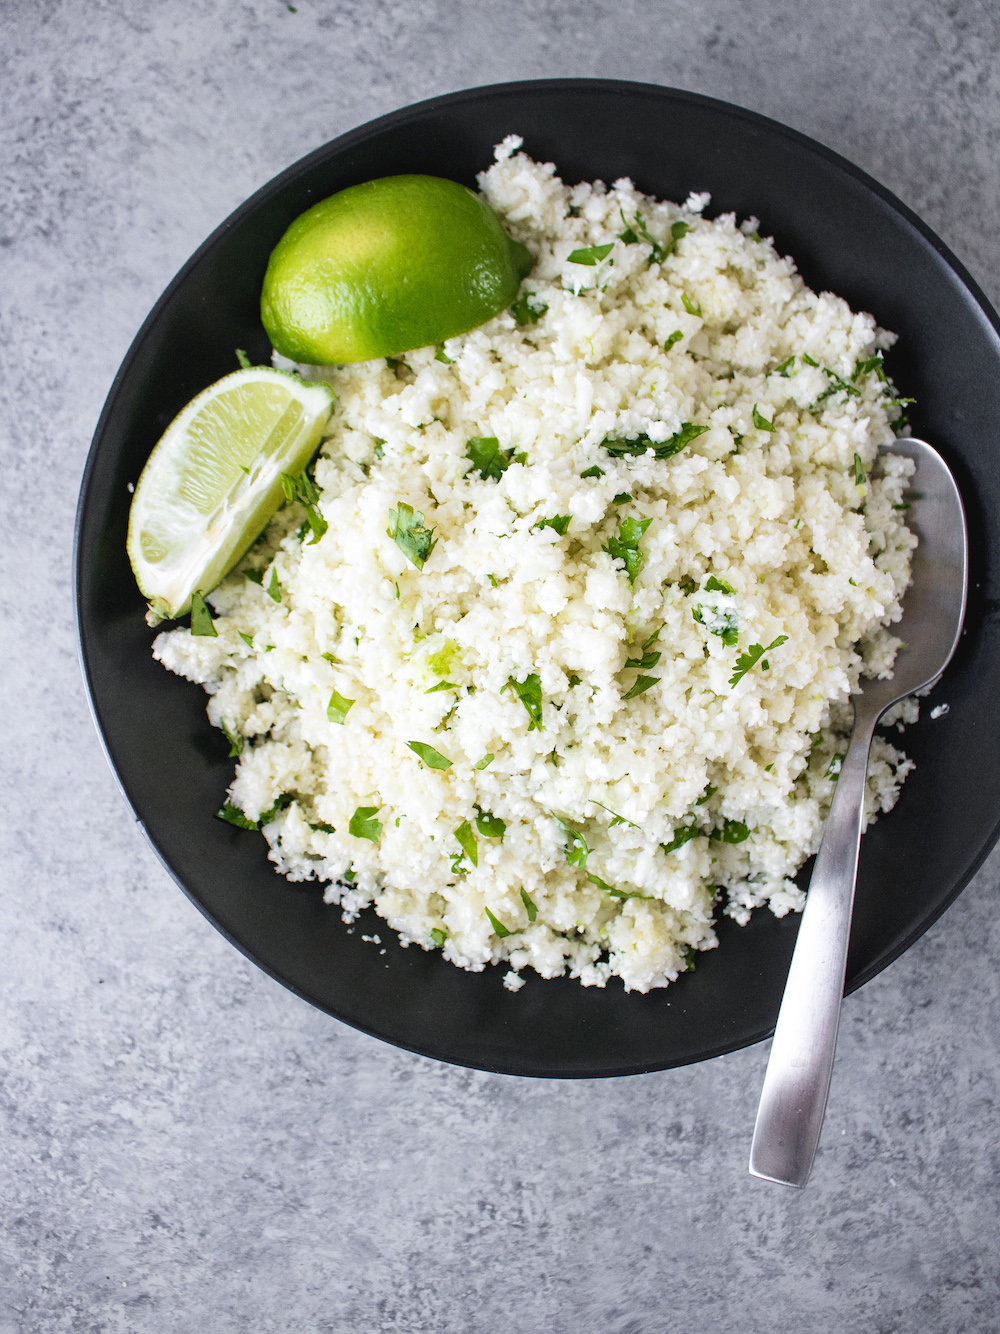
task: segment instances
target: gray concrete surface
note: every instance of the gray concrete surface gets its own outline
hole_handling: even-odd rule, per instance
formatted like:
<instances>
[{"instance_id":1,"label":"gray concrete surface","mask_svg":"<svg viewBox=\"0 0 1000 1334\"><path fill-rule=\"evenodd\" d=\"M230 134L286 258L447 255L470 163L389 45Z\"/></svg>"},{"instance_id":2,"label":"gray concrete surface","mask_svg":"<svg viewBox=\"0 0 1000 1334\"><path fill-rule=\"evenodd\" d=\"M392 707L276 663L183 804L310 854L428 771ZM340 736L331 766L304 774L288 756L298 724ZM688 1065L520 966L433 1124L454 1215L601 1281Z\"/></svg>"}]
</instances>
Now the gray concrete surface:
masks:
<instances>
[{"instance_id":1,"label":"gray concrete surface","mask_svg":"<svg viewBox=\"0 0 1000 1334\"><path fill-rule=\"evenodd\" d=\"M8 0L0 9L3 412L0 569L2 697L0 1039L0 1330L2 1334L260 1331L686 1334L872 1331L938 1334L1000 1330L998 1100L997 857L917 947L847 1003L832 1106L814 1181L802 1195L750 1180L745 1161L765 1049L636 1080L568 1084L520 1081L445 1067L383 1046L313 1011L249 965L200 918L154 861L121 801L88 717L72 638L70 544L76 491L91 432L116 367L148 308L187 255L240 200L300 155L341 131L415 99L479 83L556 75L611 75L679 85L751 106L817 137L865 167L923 215L966 262L994 301L1000 296L1000 10L985 1L846 0L838 6L743 0L490 0L298 0L296 13L277 0Z\"/></svg>"}]
</instances>

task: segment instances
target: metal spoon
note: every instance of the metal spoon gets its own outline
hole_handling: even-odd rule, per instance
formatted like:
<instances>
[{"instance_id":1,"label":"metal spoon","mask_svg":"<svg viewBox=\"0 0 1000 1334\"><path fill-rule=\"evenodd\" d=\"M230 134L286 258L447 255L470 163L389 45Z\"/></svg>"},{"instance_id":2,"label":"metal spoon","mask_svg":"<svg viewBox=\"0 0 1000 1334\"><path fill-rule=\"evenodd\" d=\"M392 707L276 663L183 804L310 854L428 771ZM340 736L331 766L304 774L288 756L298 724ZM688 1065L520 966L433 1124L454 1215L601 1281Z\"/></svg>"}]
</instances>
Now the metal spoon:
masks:
<instances>
[{"instance_id":1,"label":"metal spoon","mask_svg":"<svg viewBox=\"0 0 1000 1334\"><path fill-rule=\"evenodd\" d=\"M754 1131L748 1170L759 1178L798 1187L806 1185L818 1144L829 1093L843 991L863 818L868 756L877 719L899 699L936 683L957 647L965 608L967 580L967 541L964 511L958 488L945 462L929 444L911 439L894 441L891 451L914 459L917 469L910 484L915 496L906 520L920 540L912 559L912 583L904 598L902 628L908 642L898 653L892 680L867 680L852 697L855 719L850 745L842 766L811 881L776 1025Z\"/></svg>"}]
</instances>

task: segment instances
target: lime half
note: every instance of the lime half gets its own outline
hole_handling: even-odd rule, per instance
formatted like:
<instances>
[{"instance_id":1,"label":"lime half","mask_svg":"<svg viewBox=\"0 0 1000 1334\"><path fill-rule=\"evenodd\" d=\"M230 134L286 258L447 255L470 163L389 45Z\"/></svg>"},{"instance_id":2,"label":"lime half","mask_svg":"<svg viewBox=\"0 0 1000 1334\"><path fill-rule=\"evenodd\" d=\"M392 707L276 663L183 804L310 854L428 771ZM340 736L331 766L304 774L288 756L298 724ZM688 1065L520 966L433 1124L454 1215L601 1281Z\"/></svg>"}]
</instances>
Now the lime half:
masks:
<instances>
[{"instance_id":1,"label":"lime half","mask_svg":"<svg viewBox=\"0 0 1000 1334\"><path fill-rule=\"evenodd\" d=\"M452 180L422 175L386 177L347 188L313 206L292 223L270 256L261 298L261 320L277 351L297 362L325 364L364 361L438 343L484 324L515 299L521 281L531 269L533 259L524 245L511 239L484 198Z\"/></svg>"},{"instance_id":2,"label":"lime half","mask_svg":"<svg viewBox=\"0 0 1000 1334\"><path fill-rule=\"evenodd\" d=\"M316 450L332 409L334 392L325 384L307 383L287 373L261 367L234 372L203 391L175 418L150 455L135 490L129 518L127 552L140 589L150 602L150 623L179 616L190 608L192 592L208 593L240 559L284 500L280 473L299 474Z\"/></svg>"}]
</instances>

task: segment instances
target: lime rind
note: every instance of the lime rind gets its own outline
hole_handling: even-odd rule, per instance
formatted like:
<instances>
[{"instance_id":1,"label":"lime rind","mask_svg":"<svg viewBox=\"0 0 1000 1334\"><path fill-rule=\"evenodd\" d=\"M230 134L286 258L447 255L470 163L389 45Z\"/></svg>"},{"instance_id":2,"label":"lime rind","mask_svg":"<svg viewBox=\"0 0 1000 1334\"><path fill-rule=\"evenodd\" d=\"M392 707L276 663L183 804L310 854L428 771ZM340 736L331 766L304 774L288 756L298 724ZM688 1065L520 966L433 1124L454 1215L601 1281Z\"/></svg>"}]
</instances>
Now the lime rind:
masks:
<instances>
[{"instance_id":1,"label":"lime rind","mask_svg":"<svg viewBox=\"0 0 1000 1334\"><path fill-rule=\"evenodd\" d=\"M305 382L293 374L257 366L224 377L193 399L171 423L149 457L135 490L129 517L127 551L140 589L150 602L150 623L180 616L190 608L192 594L209 592L243 556L284 500L281 473L299 474L317 449L332 410L334 395L328 384Z\"/></svg>"}]
</instances>

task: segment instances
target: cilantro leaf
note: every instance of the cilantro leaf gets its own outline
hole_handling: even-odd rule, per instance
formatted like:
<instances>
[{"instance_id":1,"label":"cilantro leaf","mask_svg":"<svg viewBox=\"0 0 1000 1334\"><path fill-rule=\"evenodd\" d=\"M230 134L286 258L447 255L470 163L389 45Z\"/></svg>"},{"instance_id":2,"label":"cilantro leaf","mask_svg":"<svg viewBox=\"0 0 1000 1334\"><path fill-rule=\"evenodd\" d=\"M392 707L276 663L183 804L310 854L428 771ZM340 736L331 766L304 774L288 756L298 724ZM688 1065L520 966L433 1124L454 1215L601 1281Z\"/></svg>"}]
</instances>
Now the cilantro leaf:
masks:
<instances>
[{"instance_id":1,"label":"cilantro leaf","mask_svg":"<svg viewBox=\"0 0 1000 1334\"><path fill-rule=\"evenodd\" d=\"M830 382L827 388L817 399L817 404L838 393L842 392L849 396L860 397L860 391L851 383L845 380L835 372L827 368L824 368Z\"/></svg>"},{"instance_id":2,"label":"cilantro leaf","mask_svg":"<svg viewBox=\"0 0 1000 1334\"><path fill-rule=\"evenodd\" d=\"M646 434L641 434L632 439L605 438L601 445L612 457L641 456L651 449L657 459L667 459L679 452L695 439L709 430L709 425L684 422L679 430L665 442L655 442Z\"/></svg>"},{"instance_id":3,"label":"cilantro leaf","mask_svg":"<svg viewBox=\"0 0 1000 1334\"><path fill-rule=\"evenodd\" d=\"M498 438L494 437L476 437L468 440L465 457L469 459L473 465L469 472L478 471L482 480L499 480L511 461L510 455L501 451Z\"/></svg>"},{"instance_id":4,"label":"cilantro leaf","mask_svg":"<svg viewBox=\"0 0 1000 1334\"><path fill-rule=\"evenodd\" d=\"M510 930L504 926L488 907L484 905L485 912L497 936L502 939L507 937L512 934Z\"/></svg>"},{"instance_id":5,"label":"cilantro leaf","mask_svg":"<svg viewBox=\"0 0 1000 1334\"><path fill-rule=\"evenodd\" d=\"M258 830L258 822L249 819L240 808L236 807L233 803L227 801L221 809L216 813L217 817L238 828L250 830Z\"/></svg>"},{"instance_id":6,"label":"cilantro leaf","mask_svg":"<svg viewBox=\"0 0 1000 1334\"><path fill-rule=\"evenodd\" d=\"M431 938L434 944L439 948L443 947L447 939L447 932L439 928L433 928L430 933Z\"/></svg>"},{"instance_id":7,"label":"cilantro leaf","mask_svg":"<svg viewBox=\"0 0 1000 1334\"><path fill-rule=\"evenodd\" d=\"M795 361L795 356L791 355L786 360L776 367L771 373L776 374L784 378L790 378L796 373L793 368Z\"/></svg>"},{"instance_id":8,"label":"cilantro leaf","mask_svg":"<svg viewBox=\"0 0 1000 1334\"><path fill-rule=\"evenodd\" d=\"M450 689L460 689L460 687L448 681L443 680L438 682L435 686L428 689L423 693L435 693Z\"/></svg>"},{"instance_id":9,"label":"cilantro leaf","mask_svg":"<svg viewBox=\"0 0 1000 1334\"><path fill-rule=\"evenodd\" d=\"M754 427L769 433L775 432L776 428L774 424L761 414L757 404L755 403L753 408L752 419Z\"/></svg>"},{"instance_id":10,"label":"cilantro leaf","mask_svg":"<svg viewBox=\"0 0 1000 1334\"><path fill-rule=\"evenodd\" d=\"M478 771L484 770L495 758L494 753L487 753L482 759L475 764L474 768Z\"/></svg>"},{"instance_id":11,"label":"cilantro leaf","mask_svg":"<svg viewBox=\"0 0 1000 1334\"><path fill-rule=\"evenodd\" d=\"M803 353L802 359L805 363L814 368L819 368L819 363L807 353Z\"/></svg>"},{"instance_id":12,"label":"cilantro leaf","mask_svg":"<svg viewBox=\"0 0 1000 1334\"><path fill-rule=\"evenodd\" d=\"M614 559L619 559L623 561L630 584L634 584L644 561L644 557L637 545L652 521L652 519L638 520L630 516L621 521L617 535L610 538L602 549Z\"/></svg>"},{"instance_id":13,"label":"cilantro leaf","mask_svg":"<svg viewBox=\"0 0 1000 1334\"><path fill-rule=\"evenodd\" d=\"M385 441L379 438L373 438L373 451L377 460L381 461L384 457L384 449Z\"/></svg>"},{"instance_id":14,"label":"cilantro leaf","mask_svg":"<svg viewBox=\"0 0 1000 1334\"><path fill-rule=\"evenodd\" d=\"M537 528L542 529L547 527L556 531L559 536L565 536L571 520L571 515L561 515L544 519L535 525Z\"/></svg>"},{"instance_id":15,"label":"cilantro leaf","mask_svg":"<svg viewBox=\"0 0 1000 1334\"><path fill-rule=\"evenodd\" d=\"M382 823L373 817L378 813L380 807L363 806L357 808L349 823L349 833L355 837L367 839L374 843L378 843L383 827Z\"/></svg>"},{"instance_id":16,"label":"cilantro leaf","mask_svg":"<svg viewBox=\"0 0 1000 1334\"><path fill-rule=\"evenodd\" d=\"M735 687L747 672L753 668L760 659L768 652L787 641L788 635L779 635L766 647L759 644L752 644L747 652L738 656L736 662L736 668L730 679L730 687Z\"/></svg>"},{"instance_id":17,"label":"cilantro leaf","mask_svg":"<svg viewBox=\"0 0 1000 1334\"><path fill-rule=\"evenodd\" d=\"M631 689L622 696L622 700L629 700L634 698L643 693L660 680L660 678L642 675L637 678Z\"/></svg>"},{"instance_id":18,"label":"cilantro leaf","mask_svg":"<svg viewBox=\"0 0 1000 1334\"><path fill-rule=\"evenodd\" d=\"M636 891L625 891L612 886L599 877L589 872L586 875L589 881L606 893L620 899L636 898L645 899L649 899L653 896L642 894Z\"/></svg>"},{"instance_id":19,"label":"cilantro leaf","mask_svg":"<svg viewBox=\"0 0 1000 1334\"><path fill-rule=\"evenodd\" d=\"M613 828L619 824L627 824L633 828L640 829L639 825L614 811L603 803L599 802L594 802L594 804L609 812L614 817L610 823L609 828Z\"/></svg>"},{"instance_id":20,"label":"cilantro leaf","mask_svg":"<svg viewBox=\"0 0 1000 1334\"><path fill-rule=\"evenodd\" d=\"M583 834L565 819L553 813L553 817L570 838L564 848L566 863L584 868L591 851Z\"/></svg>"},{"instance_id":21,"label":"cilantro leaf","mask_svg":"<svg viewBox=\"0 0 1000 1334\"><path fill-rule=\"evenodd\" d=\"M727 844L733 845L741 843L749 837L751 831L744 822L725 819L722 828L714 830L710 836L711 841L720 841Z\"/></svg>"},{"instance_id":22,"label":"cilantro leaf","mask_svg":"<svg viewBox=\"0 0 1000 1334\"><path fill-rule=\"evenodd\" d=\"M705 587L705 591L719 591L729 595L735 595L735 588L726 580L713 575L709 577Z\"/></svg>"},{"instance_id":23,"label":"cilantro leaf","mask_svg":"<svg viewBox=\"0 0 1000 1334\"><path fill-rule=\"evenodd\" d=\"M699 302L695 302L686 292L682 292L682 303L686 311L690 314L697 317L702 317L702 309Z\"/></svg>"},{"instance_id":24,"label":"cilantro leaf","mask_svg":"<svg viewBox=\"0 0 1000 1334\"><path fill-rule=\"evenodd\" d=\"M294 794L290 793L281 793L269 809L261 814L259 818L259 823L261 827L273 821L280 812L288 807L294 801Z\"/></svg>"},{"instance_id":25,"label":"cilantro leaf","mask_svg":"<svg viewBox=\"0 0 1000 1334\"><path fill-rule=\"evenodd\" d=\"M229 758L237 757L241 754L245 746L245 738L237 731L234 735L224 723L222 723L222 729L226 738L230 745Z\"/></svg>"},{"instance_id":26,"label":"cilantro leaf","mask_svg":"<svg viewBox=\"0 0 1000 1334\"><path fill-rule=\"evenodd\" d=\"M839 776L845 756L845 754L837 752L832 756L827 769L824 775L825 779L831 779L836 780Z\"/></svg>"},{"instance_id":27,"label":"cilantro leaf","mask_svg":"<svg viewBox=\"0 0 1000 1334\"><path fill-rule=\"evenodd\" d=\"M336 831L334 826L325 822L320 821L309 824L310 829L327 834L334 834Z\"/></svg>"},{"instance_id":28,"label":"cilantro leaf","mask_svg":"<svg viewBox=\"0 0 1000 1334\"><path fill-rule=\"evenodd\" d=\"M531 305L531 297L536 294L526 292L510 306L510 312L519 326L533 325L538 323L541 318L548 310L547 303L537 306Z\"/></svg>"},{"instance_id":29,"label":"cilantro leaf","mask_svg":"<svg viewBox=\"0 0 1000 1334\"><path fill-rule=\"evenodd\" d=\"M694 821L687 825L676 827L669 843L661 844L661 848L665 854L673 853L692 839L699 836L701 832Z\"/></svg>"},{"instance_id":30,"label":"cilantro leaf","mask_svg":"<svg viewBox=\"0 0 1000 1334\"><path fill-rule=\"evenodd\" d=\"M239 636L248 647L253 648L253 640L251 636L242 631L238 631Z\"/></svg>"},{"instance_id":31,"label":"cilantro leaf","mask_svg":"<svg viewBox=\"0 0 1000 1334\"><path fill-rule=\"evenodd\" d=\"M538 911L537 906L522 886L520 892L520 896L527 912L529 923L533 923L536 919Z\"/></svg>"},{"instance_id":32,"label":"cilantro leaf","mask_svg":"<svg viewBox=\"0 0 1000 1334\"><path fill-rule=\"evenodd\" d=\"M567 257L567 262L591 267L595 266L609 255L613 248L613 242L573 250Z\"/></svg>"},{"instance_id":33,"label":"cilantro leaf","mask_svg":"<svg viewBox=\"0 0 1000 1334\"><path fill-rule=\"evenodd\" d=\"M327 717L332 722L343 725L345 721L347 714L356 701L344 697L335 690L331 694L327 709Z\"/></svg>"},{"instance_id":34,"label":"cilantro leaf","mask_svg":"<svg viewBox=\"0 0 1000 1334\"><path fill-rule=\"evenodd\" d=\"M454 832L455 837L463 851L474 867L478 867L478 849L476 839L471 827L470 822L467 820L462 822Z\"/></svg>"},{"instance_id":35,"label":"cilantro leaf","mask_svg":"<svg viewBox=\"0 0 1000 1334\"><path fill-rule=\"evenodd\" d=\"M582 479L600 477L605 475L603 470L594 465L589 468L580 474Z\"/></svg>"},{"instance_id":36,"label":"cilantro leaf","mask_svg":"<svg viewBox=\"0 0 1000 1334\"><path fill-rule=\"evenodd\" d=\"M283 491L287 502L299 501L305 509L307 522L313 534L310 545L316 543L328 530L328 524L316 507L319 497L319 492L313 480L305 473L297 477L283 472L280 476Z\"/></svg>"},{"instance_id":37,"label":"cilantro leaf","mask_svg":"<svg viewBox=\"0 0 1000 1334\"><path fill-rule=\"evenodd\" d=\"M455 359L449 357L444 351L443 346L438 348L435 354L435 360L444 364L455 364Z\"/></svg>"},{"instance_id":38,"label":"cilantro leaf","mask_svg":"<svg viewBox=\"0 0 1000 1334\"><path fill-rule=\"evenodd\" d=\"M239 365L243 369L252 369L252 364L245 350L241 348L235 348L235 355Z\"/></svg>"},{"instance_id":39,"label":"cilantro leaf","mask_svg":"<svg viewBox=\"0 0 1000 1334\"><path fill-rule=\"evenodd\" d=\"M437 770L446 770L451 767L452 762L431 746L425 743L410 740L407 745L428 767Z\"/></svg>"},{"instance_id":40,"label":"cilantro leaf","mask_svg":"<svg viewBox=\"0 0 1000 1334\"><path fill-rule=\"evenodd\" d=\"M874 355L866 359L857 359L852 379L856 382L864 374L874 373L879 381L886 382L886 377L883 365L883 354L878 350Z\"/></svg>"},{"instance_id":41,"label":"cilantro leaf","mask_svg":"<svg viewBox=\"0 0 1000 1334\"><path fill-rule=\"evenodd\" d=\"M625 663L625 668L644 669L648 669L656 667L662 655L661 651L645 652L641 658L628 658Z\"/></svg>"},{"instance_id":42,"label":"cilantro leaf","mask_svg":"<svg viewBox=\"0 0 1000 1334\"><path fill-rule=\"evenodd\" d=\"M684 336L682 330L675 330L666 338L664 345L664 351L669 351L671 347L682 340Z\"/></svg>"},{"instance_id":43,"label":"cilantro leaf","mask_svg":"<svg viewBox=\"0 0 1000 1334\"><path fill-rule=\"evenodd\" d=\"M855 483L859 486L864 486L867 482L867 474L862 460L859 454L855 451L854 458L854 463Z\"/></svg>"},{"instance_id":44,"label":"cilantro leaf","mask_svg":"<svg viewBox=\"0 0 1000 1334\"><path fill-rule=\"evenodd\" d=\"M423 527L424 517L422 512L415 512L412 507L404 502L398 502L398 509L389 509L390 525L386 532L407 558L418 570L422 570L426 561L430 556L436 543L432 538L434 530Z\"/></svg>"},{"instance_id":45,"label":"cilantro leaf","mask_svg":"<svg viewBox=\"0 0 1000 1334\"><path fill-rule=\"evenodd\" d=\"M247 580L256 584L261 587L263 583L263 571L256 569L248 569L243 572Z\"/></svg>"},{"instance_id":46,"label":"cilantro leaf","mask_svg":"<svg viewBox=\"0 0 1000 1334\"><path fill-rule=\"evenodd\" d=\"M502 838L506 829L506 824L501 818L482 810L477 804L476 809L478 813L476 820L476 827L482 836L490 838Z\"/></svg>"},{"instance_id":47,"label":"cilantro leaf","mask_svg":"<svg viewBox=\"0 0 1000 1334\"><path fill-rule=\"evenodd\" d=\"M693 619L714 634L721 638L724 646L731 647L737 645L739 634L739 623L735 612L730 609L721 609L714 607L705 607L699 604L692 609ZM709 618L705 619L706 611Z\"/></svg>"},{"instance_id":48,"label":"cilantro leaf","mask_svg":"<svg viewBox=\"0 0 1000 1334\"><path fill-rule=\"evenodd\" d=\"M502 688L501 694L509 688L513 690L522 703L530 718L529 730L541 730L542 724L542 695L539 675L535 673L530 673L523 682L516 682L513 677L508 678L507 684Z\"/></svg>"},{"instance_id":49,"label":"cilantro leaf","mask_svg":"<svg viewBox=\"0 0 1000 1334\"><path fill-rule=\"evenodd\" d=\"M630 503L632 497L630 492L622 492L616 494L612 499L612 503L617 505Z\"/></svg>"},{"instance_id":50,"label":"cilantro leaf","mask_svg":"<svg viewBox=\"0 0 1000 1334\"><path fill-rule=\"evenodd\" d=\"M282 595L276 572L272 569L271 579L266 590L269 597L274 601L278 603L282 602Z\"/></svg>"},{"instance_id":51,"label":"cilantro leaf","mask_svg":"<svg viewBox=\"0 0 1000 1334\"><path fill-rule=\"evenodd\" d=\"M697 800L695 804L697 806L705 805L718 790L716 786L709 784L702 797Z\"/></svg>"},{"instance_id":52,"label":"cilantro leaf","mask_svg":"<svg viewBox=\"0 0 1000 1334\"><path fill-rule=\"evenodd\" d=\"M652 644L658 639L666 623L661 623L643 642L642 647L644 651L649 649Z\"/></svg>"},{"instance_id":53,"label":"cilantro leaf","mask_svg":"<svg viewBox=\"0 0 1000 1334\"><path fill-rule=\"evenodd\" d=\"M190 619L192 636L217 637L217 631L209 609L201 593L193 592L191 598L191 608Z\"/></svg>"}]
</instances>

